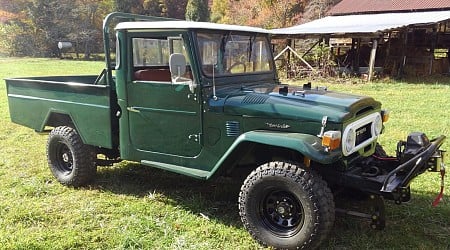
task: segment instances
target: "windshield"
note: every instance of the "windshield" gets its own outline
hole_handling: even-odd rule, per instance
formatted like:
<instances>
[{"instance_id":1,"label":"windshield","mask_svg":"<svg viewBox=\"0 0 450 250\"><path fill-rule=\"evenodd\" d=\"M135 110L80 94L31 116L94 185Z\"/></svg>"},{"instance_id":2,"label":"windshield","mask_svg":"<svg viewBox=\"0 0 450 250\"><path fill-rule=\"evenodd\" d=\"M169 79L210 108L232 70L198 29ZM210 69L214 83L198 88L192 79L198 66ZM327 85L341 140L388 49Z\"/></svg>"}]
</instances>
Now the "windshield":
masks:
<instances>
[{"instance_id":1,"label":"windshield","mask_svg":"<svg viewBox=\"0 0 450 250\"><path fill-rule=\"evenodd\" d=\"M238 74L268 72L272 72L272 56L268 41L265 36L249 34L232 34L232 32L223 32L221 33L201 33L197 34L197 38L200 54L203 73L208 76L220 77L221 76L228 76Z\"/></svg>"}]
</instances>

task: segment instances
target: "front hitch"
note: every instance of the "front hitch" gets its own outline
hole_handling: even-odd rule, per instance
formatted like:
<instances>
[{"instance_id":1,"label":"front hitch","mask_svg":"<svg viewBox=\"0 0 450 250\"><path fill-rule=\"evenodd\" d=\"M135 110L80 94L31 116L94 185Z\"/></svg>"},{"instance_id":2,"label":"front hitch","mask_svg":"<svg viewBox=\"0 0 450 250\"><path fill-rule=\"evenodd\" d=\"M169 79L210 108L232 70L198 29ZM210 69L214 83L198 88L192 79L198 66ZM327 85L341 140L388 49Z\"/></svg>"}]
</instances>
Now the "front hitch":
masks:
<instances>
[{"instance_id":1,"label":"front hitch","mask_svg":"<svg viewBox=\"0 0 450 250\"><path fill-rule=\"evenodd\" d=\"M407 142L398 143L405 148L401 152L399 148L397 151L397 155L400 160L401 164L393 170L388 173L382 185L381 192L387 194L392 194L396 203L401 203L404 190L408 188L412 180L419 175L429 169L433 170L435 162L439 162L439 169L446 169L443 165L443 151L439 150L439 148L443 143L446 137L443 135L430 141L426 137L423 133L413 133L408 136Z\"/></svg>"}]
</instances>

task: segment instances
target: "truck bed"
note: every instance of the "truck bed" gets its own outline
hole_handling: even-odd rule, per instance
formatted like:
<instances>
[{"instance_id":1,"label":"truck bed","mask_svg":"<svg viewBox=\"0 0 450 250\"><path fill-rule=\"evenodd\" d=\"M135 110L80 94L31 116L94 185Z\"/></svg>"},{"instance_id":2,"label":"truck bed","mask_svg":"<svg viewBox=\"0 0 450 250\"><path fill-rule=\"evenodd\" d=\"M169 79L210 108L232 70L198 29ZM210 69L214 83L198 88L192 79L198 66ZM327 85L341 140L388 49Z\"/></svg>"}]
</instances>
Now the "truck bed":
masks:
<instances>
[{"instance_id":1,"label":"truck bed","mask_svg":"<svg viewBox=\"0 0 450 250\"><path fill-rule=\"evenodd\" d=\"M112 148L111 127L111 91L110 86L94 84L97 76L88 75L84 76L58 76L17 78L5 79L11 120L15 123L23 125L42 133L50 127L65 125L75 126L82 138L84 143L107 148ZM63 124L69 122L69 124Z\"/></svg>"}]
</instances>

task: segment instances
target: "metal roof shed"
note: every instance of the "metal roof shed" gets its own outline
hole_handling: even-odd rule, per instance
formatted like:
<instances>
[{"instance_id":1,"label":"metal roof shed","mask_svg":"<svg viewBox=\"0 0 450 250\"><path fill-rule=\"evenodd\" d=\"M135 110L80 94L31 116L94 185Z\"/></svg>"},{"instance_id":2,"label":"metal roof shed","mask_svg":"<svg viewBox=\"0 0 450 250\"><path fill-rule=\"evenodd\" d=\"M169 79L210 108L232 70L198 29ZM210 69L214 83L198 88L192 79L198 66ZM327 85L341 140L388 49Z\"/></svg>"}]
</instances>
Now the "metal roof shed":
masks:
<instances>
[{"instance_id":1,"label":"metal roof shed","mask_svg":"<svg viewBox=\"0 0 450 250\"><path fill-rule=\"evenodd\" d=\"M450 10L443 10L439 11L405 12L397 13L389 13L367 14L336 16L330 16L307 23L291 27L271 30L273 38L301 38L338 38L342 37L361 38L368 38L372 39L372 50L370 54L369 73L369 81L373 76L373 72L377 47L377 44L384 35L392 31L399 31L405 33L404 38L404 47L407 45L407 37L408 30L415 28L421 28L432 27L436 31L438 23L447 23L450 19ZM398 75L401 76L406 62L405 50L403 47L402 63L398 70ZM430 61L430 71L431 73L432 61ZM434 50L434 47L430 49Z\"/></svg>"},{"instance_id":2,"label":"metal roof shed","mask_svg":"<svg viewBox=\"0 0 450 250\"><path fill-rule=\"evenodd\" d=\"M439 23L443 21L450 20L450 11L431 11L427 12L390 13L374 14L349 15L343 16L330 16L303 24L291 27L271 30L274 37L294 37L298 38L307 37L321 37L327 35L333 37L354 36L377 37L386 32L412 26L422 26Z\"/></svg>"},{"instance_id":3,"label":"metal roof shed","mask_svg":"<svg viewBox=\"0 0 450 250\"><path fill-rule=\"evenodd\" d=\"M428 10L426 11L437 10L450 10L450 2L447 0L342 0L336 5L328 12L331 15L345 15L361 13L373 13L402 12L421 11Z\"/></svg>"}]
</instances>

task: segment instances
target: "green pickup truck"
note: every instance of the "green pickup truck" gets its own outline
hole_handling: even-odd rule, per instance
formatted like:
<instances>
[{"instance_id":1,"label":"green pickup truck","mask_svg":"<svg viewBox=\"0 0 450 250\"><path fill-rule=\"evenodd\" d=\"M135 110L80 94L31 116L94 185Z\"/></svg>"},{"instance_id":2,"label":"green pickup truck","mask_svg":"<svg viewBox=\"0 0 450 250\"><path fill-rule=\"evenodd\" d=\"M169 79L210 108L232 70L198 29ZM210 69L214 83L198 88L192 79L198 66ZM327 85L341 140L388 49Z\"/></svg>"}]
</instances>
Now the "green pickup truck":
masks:
<instances>
[{"instance_id":1,"label":"green pickup truck","mask_svg":"<svg viewBox=\"0 0 450 250\"><path fill-rule=\"evenodd\" d=\"M384 228L384 199L394 200L398 204L410 200L410 183L418 175L428 170L439 171L444 177L443 151L439 149L445 139L443 135L430 140L423 133L414 132L398 144L396 157L388 156L377 142L390 113L381 109L381 104L373 98L334 92L308 84L298 87L281 84L277 75L270 42L270 31L252 27L183 21L113 12L104 20L104 35L106 66L100 76L55 76L6 79L10 115L13 122L29 127L38 132L49 132L47 154L50 170L60 183L76 187L86 185L95 180L97 166L106 166L122 160L130 161L205 180L223 176L241 177L243 181L238 200L239 212L244 226L255 239L263 245L278 248L316 248L326 238L334 223L335 211L367 218L374 228ZM373 208L369 213L354 212L335 207L334 196L337 192L360 193L368 196ZM115 44L109 41L115 29Z\"/></svg>"}]
</instances>

